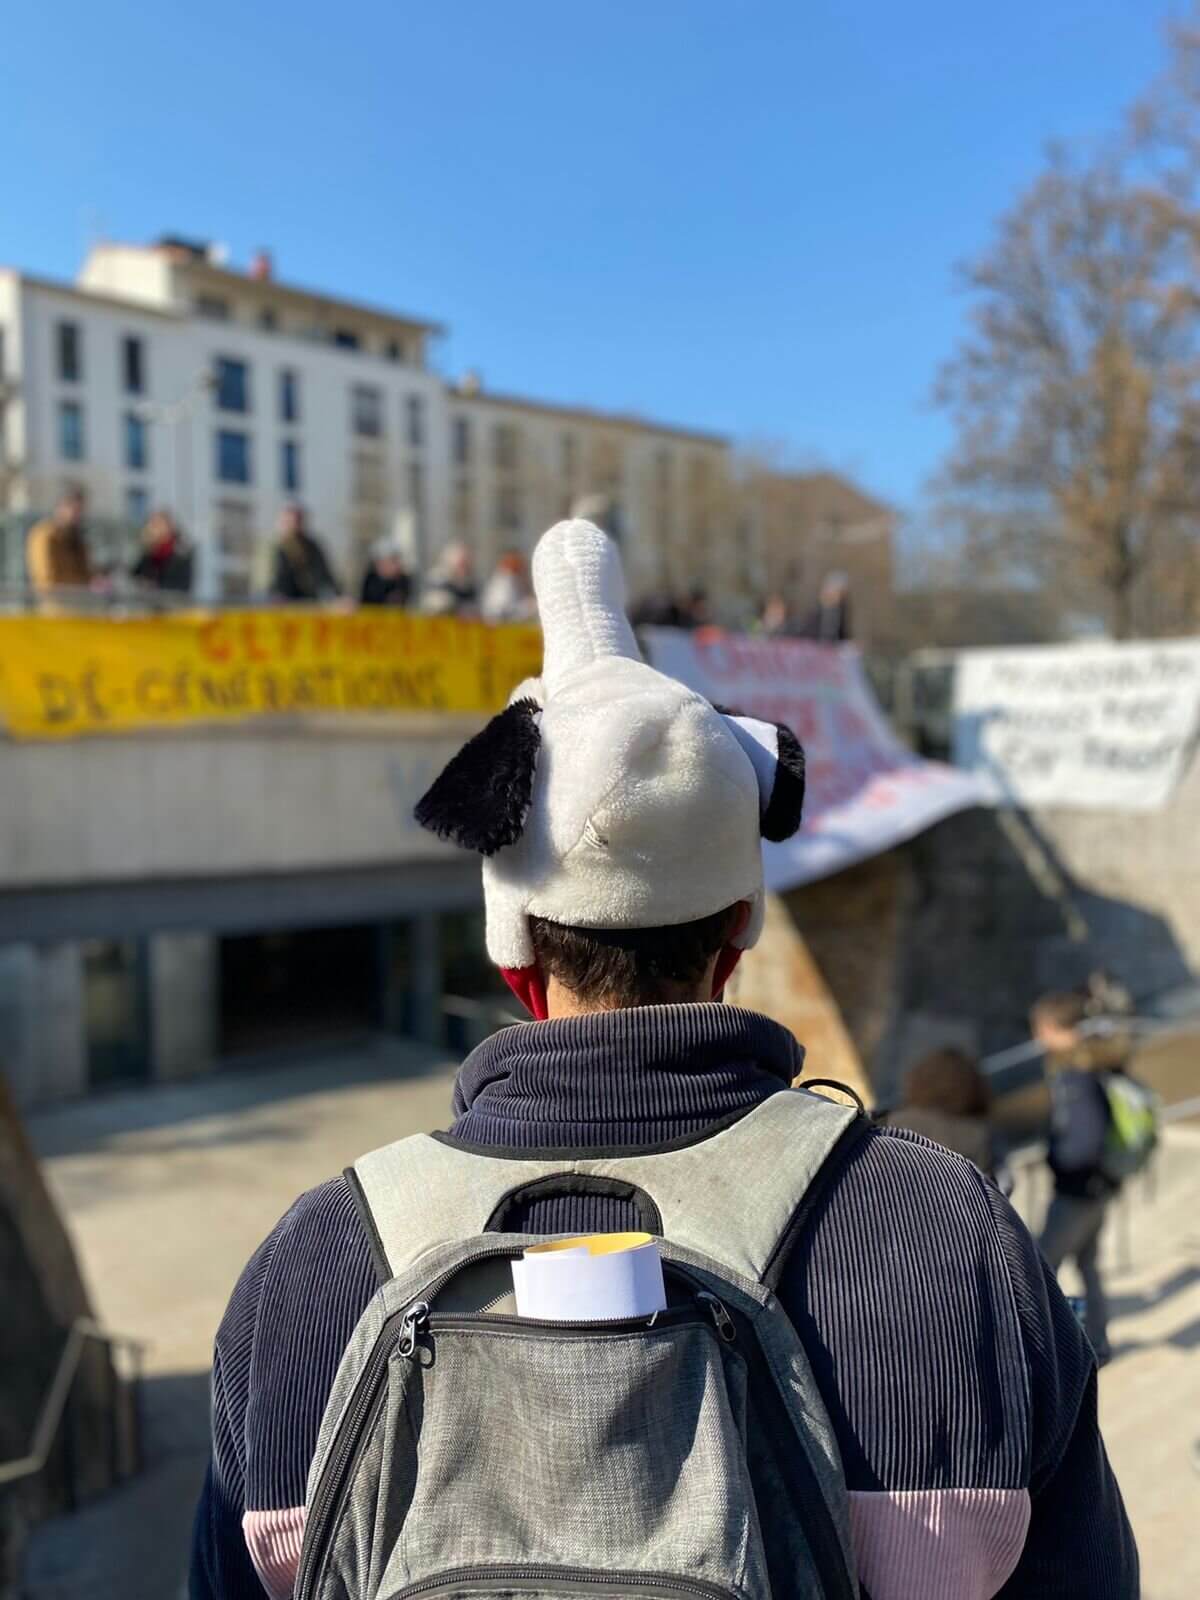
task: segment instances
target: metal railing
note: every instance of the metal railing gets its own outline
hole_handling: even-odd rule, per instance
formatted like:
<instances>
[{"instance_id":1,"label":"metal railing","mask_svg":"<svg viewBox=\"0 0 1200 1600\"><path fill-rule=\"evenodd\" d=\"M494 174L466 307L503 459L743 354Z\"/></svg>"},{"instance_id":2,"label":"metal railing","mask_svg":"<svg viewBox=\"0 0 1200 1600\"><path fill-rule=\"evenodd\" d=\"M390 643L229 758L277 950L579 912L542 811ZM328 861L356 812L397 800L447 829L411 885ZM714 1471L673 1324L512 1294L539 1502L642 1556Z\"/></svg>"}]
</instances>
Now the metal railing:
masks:
<instances>
[{"instance_id":1,"label":"metal railing","mask_svg":"<svg viewBox=\"0 0 1200 1600\"><path fill-rule=\"evenodd\" d=\"M132 1337L114 1333L89 1318L77 1318L70 1327L52 1379L41 1404L28 1450L21 1456L0 1463L0 1488L37 1476L47 1467L68 1411L71 1394L86 1348L92 1343L101 1343L114 1356L120 1350L128 1357L129 1370L123 1375L117 1371L114 1360L112 1404L110 1411L113 1480L131 1475L140 1464L139 1394L144 1343ZM69 1506L77 1502L77 1481L73 1462L68 1463L66 1474L66 1498Z\"/></svg>"}]
</instances>

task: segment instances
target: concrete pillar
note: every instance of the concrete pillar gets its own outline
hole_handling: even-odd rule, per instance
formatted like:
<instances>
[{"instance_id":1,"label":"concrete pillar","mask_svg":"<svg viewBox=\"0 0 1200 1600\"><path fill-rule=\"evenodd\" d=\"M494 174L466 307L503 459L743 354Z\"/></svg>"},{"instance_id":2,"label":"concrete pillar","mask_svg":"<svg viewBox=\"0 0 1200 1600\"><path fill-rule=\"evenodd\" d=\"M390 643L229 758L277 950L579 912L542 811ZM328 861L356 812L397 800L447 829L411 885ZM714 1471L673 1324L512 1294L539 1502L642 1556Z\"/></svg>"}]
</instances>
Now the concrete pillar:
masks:
<instances>
[{"instance_id":1,"label":"concrete pillar","mask_svg":"<svg viewBox=\"0 0 1200 1600\"><path fill-rule=\"evenodd\" d=\"M440 918L438 912L428 911L415 915L410 922L413 1032L418 1039L434 1045L443 1043L443 972Z\"/></svg>"},{"instance_id":2,"label":"concrete pillar","mask_svg":"<svg viewBox=\"0 0 1200 1600\"><path fill-rule=\"evenodd\" d=\"M156 1081L172 1081L211 1071L218 1053L219 1009L218 947L216 937L205 933L160 933L149 938L150 1073Z\"/></svg>"},{"instance_id":3,"label":"concrete pillar","mask_svg":"<svg viewBox=\"0 0 1200 1600\"><path fill-rule=\"evenodd\" d=\"M26 1108L83 1094L87 1087L87 1061L82 952L77 942L39 945L27 944L0 946L0 1067L8 1080L16 1105Z\"/></svg>"}]
</instances>

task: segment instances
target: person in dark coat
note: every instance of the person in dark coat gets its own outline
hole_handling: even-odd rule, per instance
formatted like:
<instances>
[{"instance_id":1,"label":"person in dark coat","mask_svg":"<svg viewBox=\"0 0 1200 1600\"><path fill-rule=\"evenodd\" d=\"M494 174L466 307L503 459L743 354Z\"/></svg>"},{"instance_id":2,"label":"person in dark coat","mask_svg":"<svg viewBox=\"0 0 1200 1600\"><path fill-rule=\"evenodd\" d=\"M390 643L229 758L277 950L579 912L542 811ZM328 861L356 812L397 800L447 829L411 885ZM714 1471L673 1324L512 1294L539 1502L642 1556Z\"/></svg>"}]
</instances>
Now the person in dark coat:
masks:
<instances>
[{"instance_id":1,"label":"person in dark coat","mask_svg":"<svg viewBox=\"0 0 1200 1600\"><path fill-rule=\"evenodd\" d=\"M403 546L397 538L380 539L372 548L371 560L363 579L359 602L364 605L390 605L403 607L409 604L413 590L412 578L405 563Z\"/></svg>"},{"instance_id":2,"label":"person in dark coat","mask_svg":"<svg viewBox=\"0 0 1200 1600\"><path fill-rule=\"evenodd\" d=\"M746 1118L828 1118L835 1108L792 1086L804 1059L798 1040L768 1016L718 1002L741 951L756 942L766 908L761 839L793 837L802 819L802 752L789 730L724 714L642 662L625 616L618 553L595 526L575 520L549 530L533 556L544 670L451 760L415 809L418 823L482 857L487 952L532 1019L494 1032L463 1063L437 1137L455 1161L501 1164L511 1185L503 1225L508 1234L619 1232L646 1226L646 1192L572 1180L594 1160L653 1157L680 1148L719 1175L720 1141L743 1138ZM835 1592L880 1600L1133 1599L1140 1593L1136 1546L1098 1429L1095 1363L1082 1331L1019 1218L973 1165L935 1143L852 1116L825 1164L797 1210L772 1214L779 1238L766 1275L803 1348L828 1424L828 1465L847 1501L849 1569ZM345 1416L335 1385L345 1346L389 1270L352 1169L301 1195L246 1264L217 1334L212 1376L212 1455L195 1522L189 1593L193 1600L279 1600L293 1593L305 1536L307 1493L324 1414ZM674 1200L703 1236L705 1207L753 1210L772 1189L751 1165L741 1182L697 1185ZM730 1440L738 1473L772 1422L747 1398L725 1433L703 1422L718 1460ZM549 1474L568 1411L590 1397L544 1386L530 1366L529 1391L541 1395ZM424 1246L434 1217L399 1194L390 1223L399 1239ZM656 1448L634 1415L616 1444L632 1453ZM563 1593L571 1584L517 1577L490 1588ZM771 1587L778 1600L810 1590L811 1568ZM747 1397L752 1333L731 1355ZM485 1592L490 1584L449 1575L441 1593ZM730 1507L696 1504L694 1516L728 1526ZM619 1575L596 1591L627 1594L640 1585ZM353 1535L367 1537L374 1506L362 1504ZM394 1595L411 1574L407 1567L376 1587ZM436 1515L474 1517L462 1498ZM773 1176L787 1169L789 1146L781 1142ZM760 1536L739 1522L743 1551ZM576 1363L586 1392L589 1356Z\"/></svg>"},{"instance_id":3,"label":"person in dark coat","mask_svg":"<svg viewBox=\"0 0 1200 1600\"><path fill-rule=\"evenodd\" d=\"M271 593L275 598L288 601L327 601L337 597L341 590L320 540L307 530L305 509L295 502L285 507L279 518L279 539L276 547Z\"/></svg>"},{"instance_id":4,"label":"person in dark coat","mask_svg":"<svg viewBox=\"0 0 1200 1600\"><path fill-rule=\"evenodd\" d=\"M815 642L832 644L847 642L852 636L849 585L846 575L840 572L834 572L827 575L822 582L817 603L807 618L802 635Z\"/></svg>"},{"instance_id":5,"label":"person in dark coat","mask_svg":"<svg viewBox=\"0 0 1200 1600\"><path fill-rule=\"evenodd\" d=\"M1057 1271L1065 1259L1073 1260L1083 1281L1086 1331L1101 1366L1110 1358L1106 1299L1099 1264L1099 1245L1109 1205L1119 1189L1119 1183L1105 1168L1103 1159L1112 1115L1103 1083L1104 1074L1121 1070L1127 1042L1121 1035L1090 1035L1085 1031L1089 1001L1084 994L1068 991L1044 995L1033 1008L1030 1027L1035 1040L1043 1046L1051 1103L1048 1161L1054 1181L1054 1193L1038 1244L1051 1269Z\"/></svg>"},{"instance_id":6,"label":"person in dark coat","mask_svg":"<svg viewBox=\"0 0 1200 1600\"><path fill-rule=\"evenodd\" d=\"M181 533L170 512L161 509L154 512L146 523L142 536L143 549L130 574L136 582L163 592L186 594L191 592L193 569L193 552Z\"/></svg>"}]
</instances>

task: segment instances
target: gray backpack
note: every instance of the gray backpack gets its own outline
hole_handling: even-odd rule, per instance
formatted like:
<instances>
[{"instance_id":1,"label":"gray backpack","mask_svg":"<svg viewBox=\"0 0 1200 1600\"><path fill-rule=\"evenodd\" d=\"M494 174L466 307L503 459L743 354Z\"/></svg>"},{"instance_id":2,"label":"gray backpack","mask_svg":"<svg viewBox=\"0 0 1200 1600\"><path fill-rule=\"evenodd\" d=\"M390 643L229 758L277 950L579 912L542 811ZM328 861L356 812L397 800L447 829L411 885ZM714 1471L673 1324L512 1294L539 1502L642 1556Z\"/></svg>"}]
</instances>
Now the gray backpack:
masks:
<instances>
[{"instance_id":1,"label":"gray backpack","mask_svg":"<svg viewBox=\"0 0 1200 1600\"><path fill-rule=\"evenodd\" d=\"M844 1479L831 1426L798 1336L768 1285L796 1234L806 1190L857 1114L809 1093L780 1091L718 1135L651 1155L530 1160L463 1150L429 1135L406 1139L360 1159L353 1170L380 1257L392 1272L365 1311L344 1354L323 1420L308 1485L308 1511L295 1600L463 1600L502 1595L517 1600L731 1600L852 1600L857 1595ZM579 1324L538 1322L514 1315L510 1264L532 1238L503 1230L514 1200L566 1192L612 1193L637 1202L646 1228L660 1237L669 1308L648 1320Z\"/></svg>"}]
</instances>

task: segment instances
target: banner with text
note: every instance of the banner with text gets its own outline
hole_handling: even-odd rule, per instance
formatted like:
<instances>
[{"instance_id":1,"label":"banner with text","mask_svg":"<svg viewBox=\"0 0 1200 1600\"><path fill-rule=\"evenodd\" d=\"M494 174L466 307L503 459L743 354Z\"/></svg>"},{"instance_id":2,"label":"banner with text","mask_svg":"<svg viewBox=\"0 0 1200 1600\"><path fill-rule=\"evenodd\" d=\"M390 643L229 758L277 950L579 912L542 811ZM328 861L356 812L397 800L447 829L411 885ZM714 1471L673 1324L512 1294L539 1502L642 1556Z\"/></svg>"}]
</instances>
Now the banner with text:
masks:
<instances>
[{"instance_id":1,"label":"banner with text","mask_svg":"<svg viewBox=\"0 0 1200 1600\"><path fill-rule=\"evenodd\" d=\"M978 775L988 803L1142 811L1160 808L1185 769L1200 723L1200 641L1171 641L1160 643L1103 643L962 652L957 661L954 697L954 755L957 766Z\"/></svg>"},{"instance_id":2,"label":"banner with text","mask_svg":"<svg viewBox=\"0 0 1200 1600\"><path fill-rule=\"evenodd\" d=\"M11 737L59 738L148 728L320 713L462 712L484 714L502 709L513 686L541 670L541 635L535 626L500 626L372 608L350 611L282 608L119 619L46 616L0 617L0 718Z\"/></svg>"},{"instance_id":3,"label":"banner with text","mask_svg":"<svg viewBox=\"0 0 1200 1600\"><path fill-rule=\"evenodd\" d=\"M975 780L945 765L918 758L898 741L873 698L856 649L713 633L647 629L644 634L654 666L684 682L720 706L791 727L806 749L807 789L804 826L794 840L763 846L768 887L779 891L821 878L906 840L947 815L979 802Z\"/></svg>"}]
</instances>

